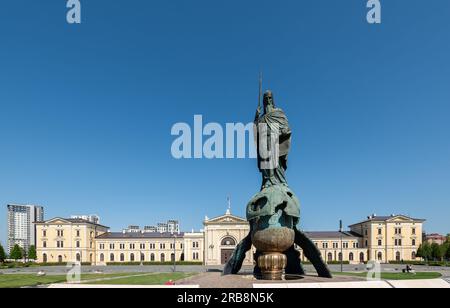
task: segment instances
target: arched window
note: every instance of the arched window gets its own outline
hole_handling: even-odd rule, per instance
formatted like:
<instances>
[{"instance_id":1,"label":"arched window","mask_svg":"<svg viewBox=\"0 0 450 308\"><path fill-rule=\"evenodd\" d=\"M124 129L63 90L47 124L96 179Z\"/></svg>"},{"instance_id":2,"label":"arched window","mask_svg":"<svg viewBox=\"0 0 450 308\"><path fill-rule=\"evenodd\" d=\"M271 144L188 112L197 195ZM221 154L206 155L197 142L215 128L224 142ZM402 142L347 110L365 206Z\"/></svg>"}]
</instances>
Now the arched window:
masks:
<instances>
[{"instance_id":1,"label":"arched window","mask_svg":"<svg viewBox=\"0 0 450 308\"><path fill-rule=\"evenodd\" d=\"M349 261L354 261L354 255L351 251L349 254Z\"/></svg>"},{"instance_id":2,"label":"arched window","mask_svg":"<svg viewBox=\"0 0 450 308\"><path fill-rule=\"evenodd\" d=\"M165 262L165 255L163 252L160 256L160 258L161 262Z\"/></svg>"},{"instance_id":3,"label":"arched window","mask_svg":"<svg viewBox=\"0 0 450 308\"><path fill-rule=\"evenodd\" d=\"M135 257L133 253L131 253L130 256L130 262L134 262L135 261Z\"/></svg>"},{"instance_id":4,"label":"arched window","mask_svg":"<svg viewBox=\"0 0 450 308\"><path fill-rule=\"evenodd\" d=\"M63 258L60 254L58 257L58 263L63 263Z\"/></svg>"},{"instance_id":5,"label":"arched window","mask_svg":"<svg viewBox=\"0 0 450 308\"><path fill-rule=\"evenodd\" d=\"M327 256L328 262L332 262L333 260L333 256L331 252L329 253L328 254L328 258Z\"/></svg>"},{"instance_id":6,"label":"arched window","mask_svg":"<svg viewBox=\"0 0 450 308\"><path fill-rule=\"evenodd\" d=\"M173 252L171 255L171 262L175 262L175 255Z\"/></svg>"},{"instance_id":7,"label":"arched window","mask_svg":"<svg viewBox=\"0 0 450 308\"><path fill-rule=\"evenodd\" d=\"M113 253L111 253L110 256L110 262L114 262L115 261L115 257Z\"/></svg>"},{"instance_id":8,"label":"arched window","mask_svg":"<svg viewBox=\"0 0 450 308\"><path fill-rule=\"evenodd\" d=\"M141 259L140 257L141 262L144 262L145 260L145 254L143 253L141 253Z\"/></svg>"},{"instance_id":9,"label":"arched window","mask_svg":"<svg viewBox=\"0 0 450 308\"><path fill-rule=\"evenodd\" d=\"M100 262L104 262L104 254L102 254L104 253L100 254Z\"/></svg>"},{"instance_id":10,"label":"arched window","mask_svg":"<svg viewBox=\"0 0 450 308\"><path fill-rule=\"evenodd\" d=\"M236 246L236 242L233 238L229 237L227 237L223 239L221 243L222 246Z\"/></svg>"},{"instance_id":11,"label":"arched window","mask_svg":"<svg viewBox=\"0 0 450 308\"><path fill-rule=\"evenodd\" d=\"M123 253L121 253L120 256L120 261L123 262L125 261L125 257Z\"/></svg>"},{"instance_id":12,"label":"arched window","mask_svg":"<svg viewBox=\"0 0 450 308\"><path fill-rule=\"evenodd\" d=\"M46 255L44 252L43 257L43 263L47 263L48 261L47 253Z\"/></svg>"},{"instance_id":13,"label":"arched window","mask_svg":"<svg viewBox=\"0 0 450 308\"><path fill-rule=\"evenodd\" d=\"M399 262L401 261L401 256L400 252L396 252L396 261Z\"/></svg>"},{"instance_id":14,"label":"arched window","mask_svg":"<svg viewBox=\"0 0 450 308\"><path fill-rule=\"evenodd\" d=\"M383 256L382 252L378 252L377 259L378 257L378 261L382 261L383 260Z\"/></svg>"},{"instance_id":15,"label":"arched window","mask_svg":"<svg viewBox=\"0 0 450 308\"><path fill-rule=\"evenodd\" d=\"M412 254L412 259L415 260L416 258L416 252L413 251Z\"/></svg>"},{"instance_id":16,"label":"arched window","mask_svg":"<svg viewBox=\"0 0 450 308\"><path fill-rule=\"evenodd\" d=\"M342 253L339 253L338 256L339 261L343 261L343 258Z\"/></svg>"},{"instance_id":17,"label":"arched window","mask_svg":"<svg viewBox=\"0 0 450 308\"><path fill-rule=\"evenodd\" d=\"M360 254L360 262L363 263L364 263L365 259L364 254L362 251Z\"/></svg>"},{"instance_id":18,"label":"arched window","mask_svg":"<svg viewBox=\"0 0 450 308\"><path fill-rule=\"evenodd\" d=\"M152 253L150 256L150 261L153 262L155 261L155 254Z\"/></svg>"},{"instance_id":19,"label":"arched window","mask_svg":"<svg viewBox=\"0 0 450 308\"><path fill-rule=\"evenodd\" d=\"M81 256L78 252L76 255L76 261L79 262L81 261Z\"/></svg>"}]
</instances>

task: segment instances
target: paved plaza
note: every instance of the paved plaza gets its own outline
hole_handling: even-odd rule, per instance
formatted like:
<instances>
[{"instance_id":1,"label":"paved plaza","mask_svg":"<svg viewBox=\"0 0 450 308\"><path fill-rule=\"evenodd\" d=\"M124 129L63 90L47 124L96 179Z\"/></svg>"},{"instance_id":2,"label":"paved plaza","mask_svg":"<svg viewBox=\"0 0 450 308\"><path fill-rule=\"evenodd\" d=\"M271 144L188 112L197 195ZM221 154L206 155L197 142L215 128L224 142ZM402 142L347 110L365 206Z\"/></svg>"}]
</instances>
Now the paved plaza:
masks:
<instances>
[{"instance_id":1,"label":"paved plaza","mask_svg":"<svg viewBox=\"0 0 450 308\"><path fill-rule=\"evenodd\" d=\"M107 274L110 273L169 273L173 271L174 267L165 265L163 266L155 265L157 266L82 266L81 269L82 273L94 273L99 272ZM43 271L47 274L65 274L69 269L64 266L47 266L45 267L35 267L8 269L1 269L0 273L9 274L17 273L15 274L31 274ZM224 268L220 266L184 265L182 266L176 266L176 272L195 273L219 272ZM450 279L450 267L415 266L413 268L418 272L439 272L446 278ZM366 265L362 264L357 265L343 265L343 272L364 272L366 269ZM405 265L382 265L382 272L401 272L405 267ZM311 275L315 275L314 268L308 264L304 266L307 273ZM331 272L340 272L340 265L329 265ZM247 266L242 269L241 273L251 273L253 267Z\"/></svg>"}]
</instances>

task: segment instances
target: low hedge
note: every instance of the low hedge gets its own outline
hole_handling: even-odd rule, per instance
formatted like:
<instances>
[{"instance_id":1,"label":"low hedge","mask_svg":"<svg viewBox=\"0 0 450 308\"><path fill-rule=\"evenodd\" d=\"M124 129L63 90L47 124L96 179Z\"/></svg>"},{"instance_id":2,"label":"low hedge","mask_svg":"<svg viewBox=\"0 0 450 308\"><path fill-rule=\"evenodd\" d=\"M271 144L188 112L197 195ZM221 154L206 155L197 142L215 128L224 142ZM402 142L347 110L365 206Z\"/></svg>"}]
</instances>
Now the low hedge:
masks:
<instances>
[{"instance_id":1,"label":"low hedge","mask_svg":"<svg viewBox=\"0 0 450 308\"><path fill-rule=\"evenodd\" d=\"M326 263L329 265L340 265L341 263L341 261L330 261ZM350 263L349 261L343 261L342 264L347 265L351 264Z\"/></svg>"}]
</instances>

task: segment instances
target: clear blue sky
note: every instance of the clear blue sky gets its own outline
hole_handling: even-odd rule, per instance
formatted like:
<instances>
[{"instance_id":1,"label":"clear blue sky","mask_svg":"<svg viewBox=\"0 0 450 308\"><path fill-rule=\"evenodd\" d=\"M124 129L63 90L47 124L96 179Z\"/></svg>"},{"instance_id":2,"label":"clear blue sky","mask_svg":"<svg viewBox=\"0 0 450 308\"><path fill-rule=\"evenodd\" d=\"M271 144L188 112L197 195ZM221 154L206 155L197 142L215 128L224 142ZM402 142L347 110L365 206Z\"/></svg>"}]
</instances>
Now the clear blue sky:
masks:
<instances>
[{"instance_id":1,"label":"clear blue sky","mask_svg":"<svg viewBox=\"0 0 450 308\"><path fill-rule=\"evenodd\" d=\"M289 161L288 180L302 201L302 228L310 230L334 230L341 218L348 226L372 213L382 214L401 213L427 219L426 231L449 233L450 201L450 45L449 0L424 1L383 1L382 25L376 26L366 23L366 1L309 0L305 1L162 1L132 0L128 1L82 0L82 25L67 25L65 1L1 0L0 12L0 239L6 240L6 203L33 203L45 206L47 217L97 213L115 231L129 224L151 224L171 218L180 219L183 230L200 229L204 215L217 216L226 211L226 196L231 194L234 214L245 215L245 204L259 188L260 180L254 160L174 160L171 156L171 126L178 121L193 122L193 114L202 114L206 122L251 122L256 106L258 70L264 69L265 84L275 92L277 102L287 113L294 132L294 142Z\"/></svg>"}]
</instances>

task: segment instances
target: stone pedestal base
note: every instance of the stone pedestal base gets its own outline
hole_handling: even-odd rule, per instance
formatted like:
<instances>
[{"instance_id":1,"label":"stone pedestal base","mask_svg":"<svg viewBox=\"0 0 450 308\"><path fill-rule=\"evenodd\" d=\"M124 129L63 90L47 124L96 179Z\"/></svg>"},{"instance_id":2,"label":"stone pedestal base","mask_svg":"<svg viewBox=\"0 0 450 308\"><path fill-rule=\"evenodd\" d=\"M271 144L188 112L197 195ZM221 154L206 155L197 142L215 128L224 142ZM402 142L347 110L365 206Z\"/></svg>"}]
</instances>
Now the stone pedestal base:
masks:
<instances>
[{"instance_id":1,"label":"stone pedestal base","mask_svg":"<svg viewBox=\"0 0 450 308\"><path fill-rule=\"evenodd\" d=\"M284 254L280 253L267 253L262 255L258 259L258 266L260 267L262 276L261 279L266 280L283 280L283 274L287 264L287 258Z\"/></svg>"}]
</instances>

